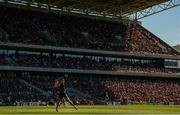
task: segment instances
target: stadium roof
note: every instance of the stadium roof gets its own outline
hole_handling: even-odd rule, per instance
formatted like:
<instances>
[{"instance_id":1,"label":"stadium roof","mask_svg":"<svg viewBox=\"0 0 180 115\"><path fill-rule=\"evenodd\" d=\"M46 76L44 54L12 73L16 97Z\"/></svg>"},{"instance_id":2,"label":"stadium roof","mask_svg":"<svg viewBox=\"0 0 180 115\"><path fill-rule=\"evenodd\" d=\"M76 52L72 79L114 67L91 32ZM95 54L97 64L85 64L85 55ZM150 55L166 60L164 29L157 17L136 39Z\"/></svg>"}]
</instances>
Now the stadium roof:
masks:
<instances>
[{"instance_id":1,"label":"stadium roof","mask_svg":"<svg viewBox=\"0 0 180 115\"><path fill-rule=\"evenodd\" d=\"M138 19L154 14L173 7L178 6L180 5L180 0L0 0L1 3L5 3L22 5L27 6L42 8L52 10L56 10L66 12L78 13L91 15L109 17L113 17L120 18L118 17L125 18Z\"/></svg>"},{"instance_id":2,"label":"stadium roof","mask_svg":"<svg viewBox=\"0 0 180 115\"><path fill-rule=\"evenodd\" d=\"M125 13L129 13L138 9L144 9L157 4L168 1L169 0L49 0L48 3L49 4L56 5L62 8L63 7L65 7L77 9L88 10L94 12L101 12L116 13L120 13L118 12ZM48 1L44 0L30 0L33 1L38 1L42 3L46 3Z\"/></svg>"}]
</instances>

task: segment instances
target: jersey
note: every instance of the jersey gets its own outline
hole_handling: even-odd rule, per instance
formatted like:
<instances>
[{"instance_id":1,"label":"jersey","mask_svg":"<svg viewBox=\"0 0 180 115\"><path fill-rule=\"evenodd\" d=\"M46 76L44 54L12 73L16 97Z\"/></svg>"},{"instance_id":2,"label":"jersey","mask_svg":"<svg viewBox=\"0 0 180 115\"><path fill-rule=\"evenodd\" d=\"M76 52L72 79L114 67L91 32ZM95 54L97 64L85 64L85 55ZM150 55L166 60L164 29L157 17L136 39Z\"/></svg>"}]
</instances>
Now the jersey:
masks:
<instances>
[{"instance_id":1,"label":"jersey","mask_svg":"<svg viewBox=\"0 0 180 115\"><path fill-rule=\"evenodd\" d=\"M66 97L65 90L65 88L64 84L60 84L56 89L56 92L59 98Z\"/></svg>"}]
</instances>

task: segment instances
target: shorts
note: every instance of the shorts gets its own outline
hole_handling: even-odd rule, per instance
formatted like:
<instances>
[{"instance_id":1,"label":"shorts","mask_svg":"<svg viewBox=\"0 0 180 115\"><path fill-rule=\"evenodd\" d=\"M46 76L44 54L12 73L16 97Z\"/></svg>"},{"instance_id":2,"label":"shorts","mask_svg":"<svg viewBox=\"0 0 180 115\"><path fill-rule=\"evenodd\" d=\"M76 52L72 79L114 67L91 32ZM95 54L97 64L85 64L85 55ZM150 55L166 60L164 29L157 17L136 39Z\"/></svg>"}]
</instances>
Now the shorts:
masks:
<instances>
[{"instance_id":1,"label":"shorts","mask_svg":"<svg viewBox=\"0 0 180 115\"><path fill-rule=\"evenodd\" d=\"M58 94L58 98L62 98L67 96L66 95L65 93L60 93L62 94Z\"/></svg>"}]
</instances>

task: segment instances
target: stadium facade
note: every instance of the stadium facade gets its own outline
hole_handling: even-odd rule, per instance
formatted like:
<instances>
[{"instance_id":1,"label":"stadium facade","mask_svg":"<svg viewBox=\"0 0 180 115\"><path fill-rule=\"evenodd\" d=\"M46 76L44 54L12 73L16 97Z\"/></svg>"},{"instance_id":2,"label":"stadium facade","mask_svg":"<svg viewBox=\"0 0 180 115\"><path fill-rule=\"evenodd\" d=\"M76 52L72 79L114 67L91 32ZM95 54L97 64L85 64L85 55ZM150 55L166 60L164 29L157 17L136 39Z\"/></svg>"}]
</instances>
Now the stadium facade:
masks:
<instances>
[{"instance_id":1,"label":"stadium facade","mask_svg":"<svg viewBox=\"0 0 180 115\"><path fill-rule=\"evenodd\" d=\"M70 13L66 14L62 14L50 12L37 11L33 9L13 7L3 2L0 7L0 92L0 105L16 105L33 103L44 105L49 104L53 104L55 98L53 91L53 81L63 76L66 80L66 87L68 95L78 104L107 104L111 103L122 104L150 103L161 104L180 104L180 52L170 46L145 28L137 22L130 20L124 20L122 19L117 21L117 17L111 20L108 17L107 19L88 16L75 15Z\"/></svg>"}]
</instances>

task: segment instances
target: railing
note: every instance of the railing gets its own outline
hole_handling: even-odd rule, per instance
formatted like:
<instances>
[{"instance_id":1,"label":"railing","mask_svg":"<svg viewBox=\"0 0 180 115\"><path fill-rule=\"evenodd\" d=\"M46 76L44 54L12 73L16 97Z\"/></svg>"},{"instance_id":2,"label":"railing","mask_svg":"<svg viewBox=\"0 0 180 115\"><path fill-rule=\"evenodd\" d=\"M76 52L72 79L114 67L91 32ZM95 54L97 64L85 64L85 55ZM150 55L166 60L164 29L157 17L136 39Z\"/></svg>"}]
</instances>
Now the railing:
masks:
<instances>
[{"instance_id":1,"label":"railing","mask_svg":"<svg viewBox=\"0 0 180 115\"><path fill-rule=\"evenodd\" d=\"M75 54L93 55L106 56L117 57L121 56L126 57L130 57L149 58L167 59L175 59L180 60L180 56L179 55L177 56L161 54L147 54L149 53L142 54L127 52L108 51L100 50L83 49L77 48L60 47L52 46L32 45L28 44L12 43L8 43L0 42L0 45L1 49L9 49L16 50L27 51L50 52L66 53Z\"/></svg>"},{"instance_id":2,"label":"railing","mask_svg":"<svg viewBox=\"0 0 180 115\"><path fill-rule=\"evenodd\" d=\"M78 69L69 69L53 68L49 68L33 67L28 67L12 66L0 66L0 70L3 71L18 71L35 72L42 72L59 73L69 73L86 74L104 75L108 75L123 76L134 76L151 77L161 77L176 78L180 78L180 73L168 73L152 72L141 72L135 71L137 72L120 71L111 71L95 70L90 70L84 69L86 70Z\"/></svg>"}]
</instances>

